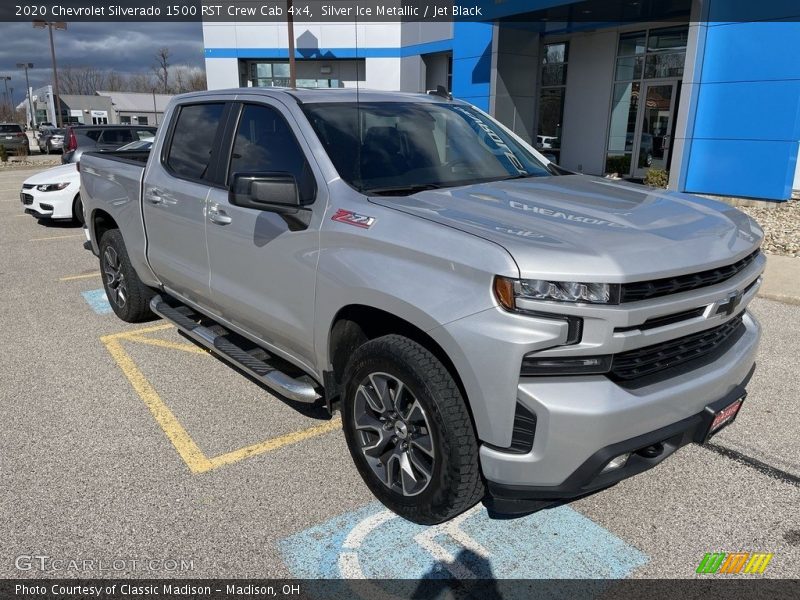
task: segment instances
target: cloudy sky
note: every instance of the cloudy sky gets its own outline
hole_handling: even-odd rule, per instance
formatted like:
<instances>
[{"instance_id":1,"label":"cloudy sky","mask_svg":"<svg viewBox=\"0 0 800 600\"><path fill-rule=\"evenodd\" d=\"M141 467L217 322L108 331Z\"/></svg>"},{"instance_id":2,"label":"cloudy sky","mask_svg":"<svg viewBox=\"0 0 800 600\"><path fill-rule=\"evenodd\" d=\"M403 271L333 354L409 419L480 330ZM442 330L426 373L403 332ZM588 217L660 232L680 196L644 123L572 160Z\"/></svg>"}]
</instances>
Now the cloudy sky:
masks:
<instances>
[{"instance_id":1,"label":"cloudy sky","mask_svg":"<svg viewBox=\"0 0 800 600\"><path fill-rule=\"evenodd\" d=\"M171 52L171 61L174 65L203 66L202 23L162 23L128 22L124 23L70 23L66 31L54 31L54 36L58 66L92 66L99 69L111 69L125 73L150 71L155 60L154 55L160 47L168 47ZM13 77L8 86L14 88L15 104L23 101L25 85L24 71L15 67L18 62L34 62L35 68L29 72L31 86L35 88L51 83L52 70L47 29L34 29L31 23L5 23L0 23L0 76L8 75Z\"/></svg>"}]
</instances>

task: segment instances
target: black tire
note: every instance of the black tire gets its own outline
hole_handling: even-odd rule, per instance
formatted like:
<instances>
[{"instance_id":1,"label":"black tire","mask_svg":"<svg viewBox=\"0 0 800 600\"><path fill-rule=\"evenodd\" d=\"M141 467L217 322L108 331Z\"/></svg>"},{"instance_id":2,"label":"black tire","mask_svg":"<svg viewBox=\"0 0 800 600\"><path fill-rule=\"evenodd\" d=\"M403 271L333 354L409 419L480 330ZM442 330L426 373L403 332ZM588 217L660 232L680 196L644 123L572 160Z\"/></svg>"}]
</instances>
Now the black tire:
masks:
<instances>
[{"instance_id":1,"label":"black tire","mask_svg":"<svg viewBox=\"0 0 800 600\"><path fill-rule=\"evenodd\" d=\"M72 209L72 214L73 222L78 225L84 225L84 219L83 208L81 199L80 194L77 194L74 199Z\"/></svg>"},{"instance_id":2,"label":"black tire","mask_svg":"<svg viewBox=\"0 0 800 600\"><path fill-rule=\"evenodd\" d=\"M470 416L460 390L448 371L434 355L418 343L399 335L387 335L365 343L354 352L345 371L345 392L343 404L343 427L351 455L362 478L374 495L387 507L407 520L420 524L431 525L446 521L469 509L484 496L484 487L479 466L478 444ZM393 423L407 418L399 409L389 423L382 421L385 434L377 427L365 426L363 418L375 420L375 416L364 415L365 388L376 389L372 375L403 384L402 401L393 392L390 399L393 404L414 399L423 410L424 428L408 424L415 433L393 435ZM422 457L426 459L426 484L415 495L407 493L405 481L391 483L394 478L388 472L392 464L391 448L399 436L403 438L401 454L418 453L406 459L416 465ZM417 435L425 437L433 452L420 454L413 439ZM384 436L394 435L383 446ZM357 409L361 428L356 425ZM377 475L379 471L386 475L383 479ZM367 445L372 454L367 458ZM398 468L403 464L398 458ZM404 473L398 472L401 480ZM366 412L373 410L367 406Z\"/></svg>"},{"instance_id":3,"label":"black tire","mask_svg":"<svg viewBox=\"0 0 800 600\"><path fill-rule=\"evenodd\" d=\"M153 319L155 315L150 311L149 303L154 294L153 290L143 284L136 273L130 262L122 236L118 229L113 229L104 233L99 244L101 272L105 291L111 306L116 315L124 321L132 323Z\"/></svg>"}]
</instances>

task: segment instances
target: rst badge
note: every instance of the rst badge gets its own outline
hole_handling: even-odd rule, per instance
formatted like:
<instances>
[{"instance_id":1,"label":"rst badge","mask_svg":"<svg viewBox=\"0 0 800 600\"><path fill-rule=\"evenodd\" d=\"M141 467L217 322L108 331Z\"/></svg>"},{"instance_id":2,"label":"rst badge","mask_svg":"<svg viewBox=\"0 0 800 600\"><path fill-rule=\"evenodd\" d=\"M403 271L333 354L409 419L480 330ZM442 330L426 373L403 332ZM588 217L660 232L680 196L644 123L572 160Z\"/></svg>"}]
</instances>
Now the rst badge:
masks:
<instances>
[{"instance_id":1,"label":"rst badge","mask_svg":"<svg viewBox=\"0 0 800 600\"><path fill-rule=\"evenodd\" d=\"M375 218L370 216L358 214L348 210L342 209L338 209L332 217L332 220L362 228L369 228L375 223Z\"/></svg>"}]
</instances>

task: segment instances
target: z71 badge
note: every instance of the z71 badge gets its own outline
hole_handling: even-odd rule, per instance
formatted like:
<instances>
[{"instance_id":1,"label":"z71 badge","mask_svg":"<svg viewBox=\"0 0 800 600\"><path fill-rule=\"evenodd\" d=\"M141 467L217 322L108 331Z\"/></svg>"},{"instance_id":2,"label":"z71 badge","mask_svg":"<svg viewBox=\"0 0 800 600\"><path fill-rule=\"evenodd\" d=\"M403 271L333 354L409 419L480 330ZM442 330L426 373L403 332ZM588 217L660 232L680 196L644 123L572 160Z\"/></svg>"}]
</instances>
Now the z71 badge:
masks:
<instances>
[{"instance_id":1,"label":"z71 badge","mask_svg":"<svg viewBox=\"0 0 800 600\"><path fill-rule=\"evenodd\" d=\"M352 225L362 228L369 228L375 223L375 217L358 214L344 209L338 209L336 213L332 216L332 220L335 221Z\"/></svg>"}]
</instances>

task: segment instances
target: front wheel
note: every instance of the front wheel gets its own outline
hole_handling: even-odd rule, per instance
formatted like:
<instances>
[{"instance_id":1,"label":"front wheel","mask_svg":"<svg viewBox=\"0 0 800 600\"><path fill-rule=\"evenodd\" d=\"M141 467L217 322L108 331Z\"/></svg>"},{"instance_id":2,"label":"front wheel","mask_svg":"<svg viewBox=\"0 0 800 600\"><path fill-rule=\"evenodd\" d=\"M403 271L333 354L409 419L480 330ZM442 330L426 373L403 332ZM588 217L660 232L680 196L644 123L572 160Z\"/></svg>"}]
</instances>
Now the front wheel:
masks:
<instances>
[{"instance_id":1,"label":"front wheel","mask_svg":"<svg viewBox=\"0 0 800 600\"><path fill-rule=\"evenodd\" d=\"M389 335L366 342L352 355L346 371L346 386L343 407L343 425L350 453L362 478L375 496L395 513L415 523L431 525L448 520L470 508L482 498L484 490L478 462L478 446L473 426L464 400L452 376L437 358L424 347L409 339L398 335Z\"/></svg>"},{"instance_id":2,"label":"front wheel","mask_svg":"<svg viewBox=\"0 0 800 600\"><path fill-rule=\"evenodd\" d=\"M150 310L149 302L155 293L142 283L130 262L122 236L118 229L113 229L104 233L99 244L101 269L106 296L115 314L125 322L139 322L153 318L153 314Z\"/></svg>"}]
</instances>

